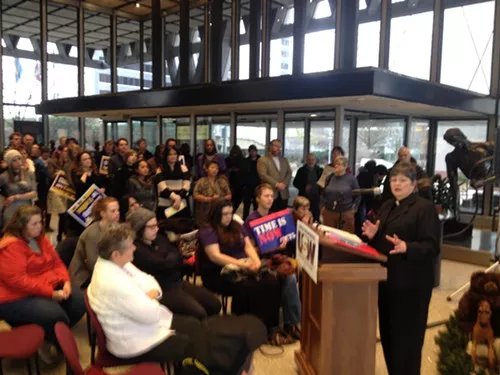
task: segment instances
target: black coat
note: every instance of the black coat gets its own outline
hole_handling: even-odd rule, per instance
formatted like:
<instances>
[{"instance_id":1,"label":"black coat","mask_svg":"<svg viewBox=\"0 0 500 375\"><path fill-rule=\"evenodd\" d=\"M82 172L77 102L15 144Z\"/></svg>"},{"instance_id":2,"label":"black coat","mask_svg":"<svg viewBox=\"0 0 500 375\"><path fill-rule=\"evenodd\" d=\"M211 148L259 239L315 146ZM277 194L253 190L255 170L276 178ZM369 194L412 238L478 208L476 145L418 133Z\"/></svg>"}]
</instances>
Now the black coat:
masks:
<instances>
[{"instance_id":1,"label":"black coat","mask_svg":"<svg viewBox=\"0 0 500 375\"><path fill-rule=\"evenodd\" d=\"M308 167L306 164L304 165L298 169L295 177L293 181L293 185L299 190L299 195L302 196L307 196L306 191L305 191L308 180ZM315 169L317 178L316 181L321 177L323 170L322 168L317 165L313 168Z\"/></svg>"},{"instance_id":2,"label":"black coat","mask_svg":"<svg viewBox=\"0 0 500 375\"><path fill-rule=\"evenodd\" d=\"M434 284L434 278L433 271L436 258L440 251L440 223L433 203L415 194L411 195L400 202L398 207L395 200L391 199L383 204L377 214L380 224L377 234L369 244L388 257L388 287L403 289L419 289L432 288ZM390 255L389 251L393 249L394 245L386 240L385 236L395 234L407 244L407 253Z\"/></svg>"},{"instance_id":3,"label":"black coat","mask_svg":"<svg viewBox=\"0 0 500 375\"><path fill-rule=\"evenodd\" d=\"M140 240L135 240L136 249L134 256L133 264L142 271L151 275L156 279L162 288L166 288L167 286L180 281L182 277L183 258L177 248L171 244L165 236L158 234L157 238L151 246Z\"/></svg>"}]
</instances>

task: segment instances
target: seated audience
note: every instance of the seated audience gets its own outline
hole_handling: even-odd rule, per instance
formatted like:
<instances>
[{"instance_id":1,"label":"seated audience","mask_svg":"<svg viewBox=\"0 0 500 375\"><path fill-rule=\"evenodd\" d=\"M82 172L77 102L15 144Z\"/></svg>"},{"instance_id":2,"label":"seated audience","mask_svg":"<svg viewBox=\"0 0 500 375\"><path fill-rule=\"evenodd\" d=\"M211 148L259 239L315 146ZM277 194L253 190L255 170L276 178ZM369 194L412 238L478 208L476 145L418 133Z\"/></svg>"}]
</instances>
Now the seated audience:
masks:
<instances>
[{"instance_id":1,"label":"seated audience","mask_svg":"<svg viewBox=\"0 0 500 375\"><path fill-rule=\"evenodd\" d=\"M15 326L31 323L40 325L45 331L45 338L48 343L55 344L54 325L58 322L63 322L72 327L79 322L85 311L82 292L77 288L72 288L67 270L49 240L43 233L42 213L39 207L26 205L18 208L5 228L5 235L0 241L0 318ZM45 362L50 362L51 346L45 346L40 354Z\"/></svg>"},{"instance_id":2,"label":"seated audience","mask_svg":"<svg viewBox=\"0 0 500 375\"><path fill-rule=\"evenodd\" d=\"M135 249L133 232L127 224L120 224L105 233L98 245L99 255L88 291L90 305L96 314L106 336L106 343L108 351L117 357L136 362L180 362L188 358L198 361L206 369L204 373L239 374L243 375L247 372L241 369L251 350L255 349L245 340L248 347L240 356L228 355L229 343L237 346L242 339L236 335L227 334L223 337L217 337L210 328L210 320L203 323L192 317L175 314L157 301L163 297L162 290L155 278L141 271L132 264ZM213 355L215 349L209 337L222 342L224 349L224 368L222 368L220 358ZM184 369L183 374L199 373L192 368ZM224 320L231 317L219 317ZM184 363L184 367L189 365Z\"/></svg>"},{"instance_id":3,"label":"seated audience","mask_svg":"<svg viewBox=\"0 0 500 375\"><path fill-rule=\"evenodd\" d=\"M162 171L156 175L154 179L158 194L158 206L157 217L161 219L165 218L165 209L172 207L179 211L183 200L187 203L186 197L188 196L191 187L189 169L178 161L178 154L176 148L166 148L164 154L164 158L162 166ZM187 206L175 214L176 217L189 217L191 212Z\"/></svg>"},{"instance_id":4,"label":"seated audience","mask_svg":"<svg viewBox=\"0 0 500 375\"><path fill-rule=\"evenodd\" d=\"M135 174L128 179L126 186L126 195L135 197L142 206L150 210L156 210L157 199L155 189L154 182L150 172L151 172L150 167L147 161L142 160L135 163L133 167Z\"/></svg>"},{"instance_id":5,"label":"seated audience","mask_svg":"<svg viewBox=\"0 0 500 375\"><path fill-rule=\"evenodd\" d=\"M75 252L72 260L69 269L73 282L80 287L84 288L89 282L96 262L98 257L97 246L106 229L119 222L119 205L116 199L112 197L106 197L97 201L94 205L92 211L93 217L95 221L88 227L83 232L79 238Z\"/></svg>"},{"instance_id":6,"label":"seated audience","mask_svg":"<svg viewBox=\"0 0 500 375\"><path fill-rule=\"evenodd\" d=\"M163 298L159 301L175 313L194 316L200 319L219 314L221 307L219 299L206 289L182 280L183 257L180 253L159 230L158 223L154 212L144 208L138 208L127 217L127 221L136 234L134 259L133 264L142 271L152 275L159 283L163 292Z\"/></svg>"},{"instance_id":7,"label":"seated audience","mask_svg":"<svg viewBox=\"0 0 500 375\"><path fill-rule=\"evenodd\" d=\"M279 280L264 273L260 274L261 261L246 232L241 225L233 220L233 208L230 200L221 199L214 203L208 215L208 224L200 230L200 245L204 247L200 254L200 266L203 285L213 292L232 297L231 312L236 315L250 313L259 317L269 329L273 329L279 325ZM247 273L248 277L236 282L220 273L226 266L239 268ZM280 337L278 331L277 341ZM259 278L254 276L259 274Z\"/></svg>"},{"instance_id":8,"label":"seated audience","mask_svg":"<svg viewBox=\"0 0 500 375\"><path fill-rule=\"evenodd\" d=\"M281 277L282 286L281 287L281 300L283 308L284 334L296 339L300 339L300 331L298 327L301 320L301 303L297 283L296 274ZM245 221L244 228L251 238L255 247L257 242L253 236L253 232L250 226L250 222L270 214L270 211L274 201L274 192L273 188L270 184L264 183L256 188L255 194L258 207L257 210L250 214ZM277 250L281 250L285 251L287 248L287 241L283 241ZM274 254L273 251L270 255ZM292 255L290 252L288 255Z\"/></svg>"},{"instance_id":9,"label":"seated audience","mask_svg":"<svg viewBox=\"0 0 500 375\"><path fill-rule=\"evenodd\" d=\"M37 190L35 174L31 172L24 167L25 160L19 151L13 149L8 151L4 155L4 159L7 163L7 170L0 175L0 192L5 198L2 204L3 223L7 223L20 206L32 204L37 196Z\"/></svg>"},{"instance_id":10,"label":"seated audience","mask_svg":"<svg viewBox=\"0 0 500 375\"><path fill-rule=\"evenodd\" d=\"M207 176L199 179L194 187L193 197L196 202L196 207L195 211L196 215L196 224L201 228L207 221L207 217L212 203L220 199L231 200L231 193L227 178L224 176L219 176L219 164L213 160L208 162L205 166Z\"/></svg>"}]
</instances>

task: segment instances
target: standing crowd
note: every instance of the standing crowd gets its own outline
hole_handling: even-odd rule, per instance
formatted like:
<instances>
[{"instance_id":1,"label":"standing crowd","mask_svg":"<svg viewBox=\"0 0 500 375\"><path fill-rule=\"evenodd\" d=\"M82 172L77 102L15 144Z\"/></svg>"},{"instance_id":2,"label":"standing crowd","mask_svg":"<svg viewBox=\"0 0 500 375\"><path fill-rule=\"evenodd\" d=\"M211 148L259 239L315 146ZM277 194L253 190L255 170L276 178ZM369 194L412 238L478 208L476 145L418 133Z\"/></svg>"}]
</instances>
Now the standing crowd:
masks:
<instances>
[{"instance_id":1,"label":"standing crowd","mask_svg":"<svg viewBox=\"0 0 500 375\"><path fill-rule=\"evenodd\" d=\"M398 160L390 171L370 160L355 178L351 172L341 147L336 146L331 153L331 163L321 168L314 153L307 155L306 162L293 177L289 162L282 154L281 141L271 140L267 154L260 156L254 144L250 146L246 158L238 145L233 146L228 157L218 153L215 141L206 139L202 153L192 157L187 143L180 146L171 138L150 153L146 139L140 139L133 150L125 138L106 142L94 152L83 150L75 139L60 138L58 147L51 148L37 145L32 134L12 133L0 164L1 224L4 233L0 243L0 318L14 326L29 323L41 324L46 334L46 344L39 356L50 362L57 354L58 348L54 333L55 322L63 322L73 327L85 313L83 298L85 293L106 334L108 351L116 357L153 362L180 361L207 351L199 335L201 322L220 314L222 300L232 296L231 313L238 316L253 315L267 328L267 341L274 345L289 344L300 338L301 304L295 269L281 266L293 262L296 243L283 241L270 256L262 255L251 227L252 221L291 207L293 218L310 224L315 221L359 235L388 257L388 281L380 284L379 299L380 331L389 374L419 374L420 355L432 288L432 264L439 250L439 226L424 173L404 146L398 151ZM78 200L94 184L104 196L92 208L93 223L86 228L66 213L74 201L49 189L57 176L64 177ZM186 261L179 250L185 242L183 236L195 230L198 246L195 264ZM53 215L57 216L57 251L43 233L54 230L50 227ZM359 195L356 191L383 185L383 196ZM193 270L202 277L203 287L183 280ZM232 268L242 270L243 277L237 281L227 276L226 271ZM232 369L233 373L246 373L246 355ZM297 188L299 194L291 203L290 184ZM282 262L275 272L263 272L275 262ZM405 319L411 319L413 329L409 332ZM242 203L242 217L235 214Z\"/></svg>"}]
</instances>

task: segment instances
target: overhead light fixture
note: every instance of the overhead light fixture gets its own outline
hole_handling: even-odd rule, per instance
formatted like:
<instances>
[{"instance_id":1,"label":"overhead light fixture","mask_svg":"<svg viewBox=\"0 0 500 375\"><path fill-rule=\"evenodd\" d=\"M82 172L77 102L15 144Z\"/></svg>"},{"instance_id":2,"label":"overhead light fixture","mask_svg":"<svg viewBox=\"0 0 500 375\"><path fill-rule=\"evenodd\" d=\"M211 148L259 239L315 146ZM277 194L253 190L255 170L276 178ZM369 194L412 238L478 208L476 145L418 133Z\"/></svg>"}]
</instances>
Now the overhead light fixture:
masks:
<instances>
[{"instance_id":1,"label":"overhead light fixture","mask_svg":"<svg viewBox=\"0 0 500 375\"><path fill-rule=\"evenodd\" d=\"M140 2L136 2L135 6L137 7L135 8L140 8L141 4L140 6Z\"/></svg>"},{"instance_id":2,"label":"overhead light fixture","mask_svg":"<svg viewBox=\"0 0 500 375\"><path fill-rule=\"evenodd\" d=\"M317 114L314 113L309 116L311 117L317 117Z\"/></svg>"}]
</instances>

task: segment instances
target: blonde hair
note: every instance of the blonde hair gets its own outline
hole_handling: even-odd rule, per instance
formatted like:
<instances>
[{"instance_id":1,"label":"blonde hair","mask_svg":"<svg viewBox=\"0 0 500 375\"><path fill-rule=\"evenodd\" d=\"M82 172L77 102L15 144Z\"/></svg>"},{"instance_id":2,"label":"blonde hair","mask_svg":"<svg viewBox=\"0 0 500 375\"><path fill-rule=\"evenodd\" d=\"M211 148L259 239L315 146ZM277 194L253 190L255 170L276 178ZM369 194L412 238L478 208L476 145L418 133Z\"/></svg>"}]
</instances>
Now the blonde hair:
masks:
<instances>
[{"instance_id":1,"label":"blonde hair","mask_svg":"<svg viewBox=\"0 0 500 375\"><path fill-rule=\"evenodd\" d=\"M301 207L308 205L310 206L310 200L307 198L302 196L298 196L294 199L292 207L295 211Z\"/></svg>"}]
</instances>

